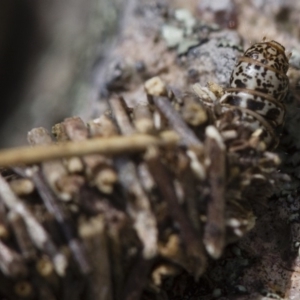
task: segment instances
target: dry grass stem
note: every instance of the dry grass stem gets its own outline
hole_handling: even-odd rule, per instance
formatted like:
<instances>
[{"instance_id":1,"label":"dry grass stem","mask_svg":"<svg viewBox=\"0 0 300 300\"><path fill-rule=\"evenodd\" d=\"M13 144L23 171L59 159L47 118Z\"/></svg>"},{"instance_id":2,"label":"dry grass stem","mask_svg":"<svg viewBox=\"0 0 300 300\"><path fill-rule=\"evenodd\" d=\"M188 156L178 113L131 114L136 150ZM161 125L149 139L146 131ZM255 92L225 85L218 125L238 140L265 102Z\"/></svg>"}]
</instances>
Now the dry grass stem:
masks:
<instances>
[{"instance_id":1,"label":"dry grass stem","mask_svg":"<svg viewBox=\"0 0 300 300\"><path fill-rule=\"evenodd\" d=\"M50 160L75 156L78 156L90 154L117 155L134 152L145 151L150 146L175 146L179 140L179 138L177 134L171 131L166 131L157 136L159 137L142 134L136 134L129 136L121 136L106 138L86 140L78 142L67 142L51 145L44 145L32 147L25 146L13 149L8 149L0 151L0 166L4 167L13 166L24 164L41 163L39 162Z\"/></svg>"}]
</instances>

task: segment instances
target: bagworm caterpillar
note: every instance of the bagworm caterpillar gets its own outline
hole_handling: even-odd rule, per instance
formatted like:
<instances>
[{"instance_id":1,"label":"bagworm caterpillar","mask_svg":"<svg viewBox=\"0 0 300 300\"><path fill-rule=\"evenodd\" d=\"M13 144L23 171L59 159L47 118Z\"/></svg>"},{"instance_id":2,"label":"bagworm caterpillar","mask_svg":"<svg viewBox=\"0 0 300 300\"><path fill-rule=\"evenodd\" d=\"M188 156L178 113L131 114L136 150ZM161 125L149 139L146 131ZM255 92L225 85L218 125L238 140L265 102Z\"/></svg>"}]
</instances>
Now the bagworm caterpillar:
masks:
<instances>
[{"instance_id":1,"label":"bagworm caterpillar","mask_svg":"<svg viewBox=\"0 0 300 300\"><path fill-rule=\"evenodd\" d=\"M247 126L254 131L261 128L261 137L267 146L270 147L277 145L278 139L275 133L276 128L282 125L284 121L285 109L283 102L288 92L289 80L286 74L289 67L289 58L285 53L285 48L277 42L273 41L264 41L251 46L238 61L231 75L230 82L230 86L220 100L222 107L234 108L240 110L243 119L247 120Z\"/></svg>"}]
</instances>

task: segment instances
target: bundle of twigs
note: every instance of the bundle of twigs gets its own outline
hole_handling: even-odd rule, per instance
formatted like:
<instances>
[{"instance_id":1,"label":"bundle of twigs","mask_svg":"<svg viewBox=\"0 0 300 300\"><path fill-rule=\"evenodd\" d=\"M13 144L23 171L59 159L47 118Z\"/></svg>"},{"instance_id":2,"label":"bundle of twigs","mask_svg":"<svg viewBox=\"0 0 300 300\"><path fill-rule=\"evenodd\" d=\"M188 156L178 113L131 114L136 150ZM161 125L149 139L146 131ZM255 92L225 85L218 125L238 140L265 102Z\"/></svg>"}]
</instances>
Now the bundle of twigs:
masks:
<instances>
[{"instance_id":1,"label":"bundle of twigs","mask_svg":"<svg viewBox=\"0 0 300 300\"><path fill-rule=\"evenodd\" d=\"M215 112L204 107L200 98L192 94L176 95L158 79L146 81L145 88L148 100L129 109L121 95L114 95L109 98L110 111L85 124L79 117L70 118L53 127L54 141L49 133L43 128L32 129L27 136L32 148L24 147L0 152L0 165L4 167L0 179L0 266L2 283L0 293L8 299L138 299L148 296L152 299L165 299L161 286L164 280L184 271L198 279L205 271L210 258L216 259L220 257L226 244L236 240L252 228L255 222L254 211L257 204L269 195L271 189L279 178L276 170L279 160L275 154L255 149L255 138L245 129L232 127L232 111L222 115L219 130L214 125Z\"/></svg>"}]
</instances>

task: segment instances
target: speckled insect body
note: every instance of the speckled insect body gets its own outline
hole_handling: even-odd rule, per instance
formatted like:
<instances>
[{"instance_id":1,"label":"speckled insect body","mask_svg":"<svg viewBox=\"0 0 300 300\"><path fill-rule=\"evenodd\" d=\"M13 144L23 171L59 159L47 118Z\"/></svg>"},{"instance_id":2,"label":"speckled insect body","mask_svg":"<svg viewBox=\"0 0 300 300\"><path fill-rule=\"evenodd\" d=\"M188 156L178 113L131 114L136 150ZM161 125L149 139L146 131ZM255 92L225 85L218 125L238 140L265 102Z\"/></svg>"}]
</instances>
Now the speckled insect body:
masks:
<instances>
[{"instance_id":1,"label":"speckled insect body","mask_svg":"<svg viewBox=\"0 0 300 300\"><path fill-rule=\"evenodd\" d=\"M274 41L263 41L263 42L252 45L238 61L232 73L230 80L230 86L220 100L223 107L230 109L234 107L241 110L242 115L247 119L248 127L254 130L261 129L262 133L262 137L267 146L277 144L277 139L275 133L275 129L284 123L285 109L283 102L288 92L289 81L286 74L289 67L288 58L285 53L285 47Z\"/></svg>"}]
</instances>

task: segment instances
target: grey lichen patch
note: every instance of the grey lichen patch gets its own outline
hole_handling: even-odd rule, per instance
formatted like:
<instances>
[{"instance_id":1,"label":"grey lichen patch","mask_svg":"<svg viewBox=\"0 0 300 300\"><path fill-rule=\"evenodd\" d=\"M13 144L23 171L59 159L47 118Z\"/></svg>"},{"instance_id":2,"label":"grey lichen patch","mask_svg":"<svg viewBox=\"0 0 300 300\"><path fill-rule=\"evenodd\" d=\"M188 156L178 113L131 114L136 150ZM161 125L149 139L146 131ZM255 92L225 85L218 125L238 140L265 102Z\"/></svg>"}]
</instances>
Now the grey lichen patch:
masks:
<instances>
[{"instance_id":1,"label":"grey lichen patch","mask_svg":"<svg viewBox=\"0 0 300 300\"><path fill-rule=\"evenodd\" d=\"M229 79L237 58L240 54L241 44L240 38L236 32L228 31L219 31L221 32L216 32L210 35L210 39L206 42L201 44L198 46L191 49L187 54L187 58L185 63L188 67L192 66L198 73L198 77L193 79L193 82L198 82L204 86L209 82L212 81L217 83L224 87L228 85ZM224 41L232 47L221 47Z\"/></svg>"},{"instance_id":2,"label":"grey lichen patch","mask_svg":"<svg viewBox=\"0 0 300 300\"><path fill-rule=\"evenodd\" d=\"M185 26L187 34L191 34L193 29L197 22L193 15L192 16L191 12L185 9L179 9L175 11L174 15L177 20L183 22Z\"/></svg>"},{"instance_id":3,"label":"grey lichen patch","mask_svg":"<svg viewBox=\"0 0 300 300\"><path fill-rule=\"evenodd\" d=\"M215 24L206 23L194 17L191 12L185 9L178 9L172 14L167 18L165 23L162 27L161 31L163 39L165 40L168 47L172 48L176 48L178 55L182 55L187 53L190 49L200 44L207 39L208 33L216 31L221 29Z\"/></svg>"},{"instance_id":4,"label":"grey lichen patch","mask_svg":"<svg viewBox=\"0 0 300 300\"><path fill-rule=\"evenodd\" d=\"M165 40L167 44L168 47L173 47L178 46L179 43L182 42L184 35L184 30L176 27L175 26L167 25L167 24L162 27L162 36Z\"/></svg>"},{"instance_id":5,"label":"grey lichen patch","mask_svg":"<svg viewBox=\"0 0 300 300\"><path fill-rule=\"evenodd\" d=\"M199 40L195 38L196 39L184 39L178 46L177 51L178 55L181 55L187 53L189 49L198 45L199 45L200 41Z\"/></svg>"}]
</instances>

